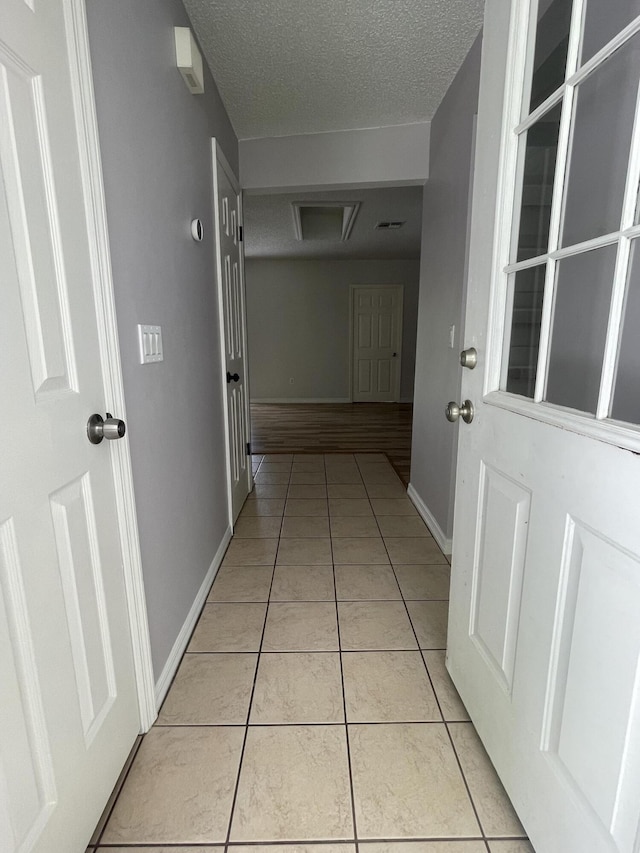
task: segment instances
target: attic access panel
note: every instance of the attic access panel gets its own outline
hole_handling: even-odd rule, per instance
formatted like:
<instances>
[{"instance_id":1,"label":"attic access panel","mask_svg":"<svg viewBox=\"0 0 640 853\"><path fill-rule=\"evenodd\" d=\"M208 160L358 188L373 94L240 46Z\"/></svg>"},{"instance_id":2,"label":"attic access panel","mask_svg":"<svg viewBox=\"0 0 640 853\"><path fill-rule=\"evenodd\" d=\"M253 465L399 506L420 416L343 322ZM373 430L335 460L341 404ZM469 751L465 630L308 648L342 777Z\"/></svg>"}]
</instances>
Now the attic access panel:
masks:
<instances>
[{"instance_id":1,"label":"attic access panel","mask_svg":"<svg viewBox=\"0 0 640 853\"><path fill-rule=\"evenodd\" d=\"M297 240L310 240L340 242L344 242L349 239L354 224L360 207L361 202L314 202L292 202L292 207L295 235Z\"/></svg>"}]
</instances>

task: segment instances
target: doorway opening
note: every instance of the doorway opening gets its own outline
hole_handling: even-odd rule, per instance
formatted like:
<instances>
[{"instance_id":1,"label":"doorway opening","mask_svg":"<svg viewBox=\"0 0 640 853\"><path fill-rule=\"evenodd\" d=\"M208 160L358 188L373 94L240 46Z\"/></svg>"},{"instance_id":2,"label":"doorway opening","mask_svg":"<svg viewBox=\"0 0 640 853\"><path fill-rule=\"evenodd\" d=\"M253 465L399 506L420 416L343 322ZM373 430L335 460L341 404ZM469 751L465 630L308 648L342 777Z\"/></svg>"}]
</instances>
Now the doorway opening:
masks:
<instances>
[{"instance_id":1,"label":"doorway opening","mask_svg":"<svg viewBox=\"0 0 640 853\"><path fill-rule=\"evenodd\" d=\"M244 240L252 434L253 453L342 451L387 453L406 484L409 473L422 220L422 186L365 188L344 187L336 190L244 195ZM318 229L305 233L296 227L296 210L303 199L306 205L338 205L357 212L346 231L338 229L333 237ZM380 222L398 222L402 227L381 230Z\"/></svg>"}]
</instances>

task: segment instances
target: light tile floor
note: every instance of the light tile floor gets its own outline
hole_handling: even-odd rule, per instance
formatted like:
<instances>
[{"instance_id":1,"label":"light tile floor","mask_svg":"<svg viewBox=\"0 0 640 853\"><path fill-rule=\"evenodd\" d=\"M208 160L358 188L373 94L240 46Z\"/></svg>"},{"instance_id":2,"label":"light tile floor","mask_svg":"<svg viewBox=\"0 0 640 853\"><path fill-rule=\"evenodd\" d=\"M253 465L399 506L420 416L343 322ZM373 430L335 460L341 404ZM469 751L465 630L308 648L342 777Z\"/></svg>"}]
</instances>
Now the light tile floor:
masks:
<instances>
[{"instance_id":1,"label":"light tile floor","mask_svg":"<svg viewBox=\"0 0 640 853\"><path fill-rule=\"evenodd\" d=\"M242 511L233 538L177 674L153 729L143 739L110 809L94 835L92 850L200 853L225 846L243 853L357 853L424 853L532 853L532 849L444 667L450 566L418 515L386 457L380 454L274 455L254 458L256 488Z\"/></svg>"}]
</instances>

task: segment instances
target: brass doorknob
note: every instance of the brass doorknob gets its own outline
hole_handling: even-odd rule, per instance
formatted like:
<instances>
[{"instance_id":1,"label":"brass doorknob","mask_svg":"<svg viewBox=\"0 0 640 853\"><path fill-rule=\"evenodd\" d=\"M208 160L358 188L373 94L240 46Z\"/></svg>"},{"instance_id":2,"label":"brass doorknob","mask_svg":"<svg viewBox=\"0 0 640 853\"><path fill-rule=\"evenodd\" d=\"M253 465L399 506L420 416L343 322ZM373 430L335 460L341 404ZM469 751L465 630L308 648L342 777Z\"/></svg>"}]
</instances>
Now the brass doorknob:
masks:
<instances>
[{"instance_id":1,"label":"brass doorknob","mask_svg":"<svg viewBox=\"0 0 640 853\"><path fill-rule=\"evenodd\" d=\"M472 403L470 400L466 400L461 404L459 405L453 401L448 403L445 412L447 420L451 422L456 422L461 416L465 423L471 423L474 417L474 408Z\"/></svg>"}]
</instances>

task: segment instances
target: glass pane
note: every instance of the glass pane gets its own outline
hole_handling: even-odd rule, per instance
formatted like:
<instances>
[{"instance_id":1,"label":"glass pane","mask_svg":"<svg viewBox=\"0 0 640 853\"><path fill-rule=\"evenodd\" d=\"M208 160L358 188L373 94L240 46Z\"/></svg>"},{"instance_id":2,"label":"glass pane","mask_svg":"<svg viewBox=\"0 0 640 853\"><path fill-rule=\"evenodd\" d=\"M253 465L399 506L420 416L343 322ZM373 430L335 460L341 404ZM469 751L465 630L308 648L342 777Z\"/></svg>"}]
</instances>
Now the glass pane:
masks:
<instances>
[{"instance_id":1,"label":"glass pane","mask_svg":"<svg viewBox=\"0 0 640 853\"><path fill-rule=\"evenodd\" d=\"M587 0L582 51L582 60L583 64L631 22L636 16L640 15L640 0L597 0Z\"/></svg>"},{"instance_id":2,"label":"glass pane","mask_svg":"<svg viewBox=\"0 0 640 853\"><path fill-rule=\"evenodd\" d=\"M561 106L560 104L550 111L526 133L526 145L517 252L517 261L531 258L543 254L548 250L549 228L553 184L555 173Z\"/></svg>"},{"instance_id":3,"label":"glass pane","mask_svg":"<svg viewBox=\"0 0 640 853\"><path fill-rule=\"evenodd\" d=\"M546 399L550 402L587 412L596 413L609 312L617 245L612 245L558 261L557 280Z\"/></svg>"},{"instance_id":4,"label":"glass pane","mask_svg":"<svg viewBox=\"0 0 640 853\"><path fill-rule=\"evenodd\" d=\"M536 377L546 265L542 265L519 271L515 274L513 306L506 391L531 398L534 394Z\"/></svg>"},{"instance_id":5,"label":"glass pane","mask_svg":"<svg viewBox=\"0 0 640 853\"><path fill-rule=\"evenodd\" d=\"M592 73L577 89L573 137L568 180L562 245L567 246L617 230L620 226L623 198L640 72L640 36L635 36Z\"/></svg>"},{"instance_id":6,"label":"glass pane","mask_svg":"<svg viewBox=\"0 0 640 853\"><path fill-rule=\"evenodd\" d=\"M565 76L572 4L572 0L540 0L538 14L530 107L530 113L535 109L564 82Z\"/></svg>"},{"instance_id":7,"label":"glass pane","mask_svg":"<svg viewBox=\"0 0 640 853\"><path fill-rule=\"evenodd\" d=\"M632 246L632 257L627 288L626 303L618 361L615 388L611 416L615 419L640 425L640 347L638 342L640 327L640 246L635 240Z\"/></svg>"}]
</instances>

